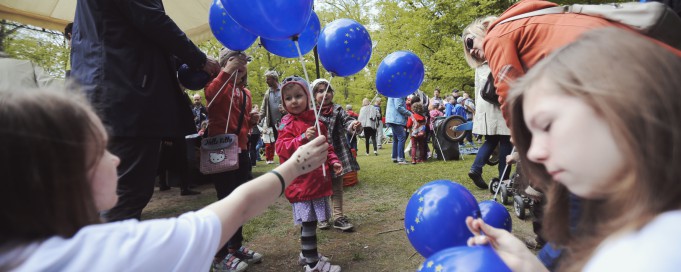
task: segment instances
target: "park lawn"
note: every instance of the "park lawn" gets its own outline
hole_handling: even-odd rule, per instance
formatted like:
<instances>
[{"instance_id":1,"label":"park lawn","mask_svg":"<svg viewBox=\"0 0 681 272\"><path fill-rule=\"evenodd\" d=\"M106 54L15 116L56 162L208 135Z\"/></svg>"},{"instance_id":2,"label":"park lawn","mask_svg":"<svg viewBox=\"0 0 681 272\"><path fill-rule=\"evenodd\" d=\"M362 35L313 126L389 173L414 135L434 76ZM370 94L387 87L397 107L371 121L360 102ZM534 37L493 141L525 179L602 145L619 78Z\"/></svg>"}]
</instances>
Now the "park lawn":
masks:
<instances>
[{"instance_id":1,"label":"park lawn","mask_svg":"<svg viewBox=\"0 0 681 272\"><path fill-rule=\"evenodd\" d=\"M362 169L359 173L359 184L353 187L346 187L344 195L344 212L355 226L355 232L347 233L334 230L317 230L319 252L332 259L332 263L341 265L343 271L415 271L424 259L411 246L404 231L404 211L411 194L422 185L432 180L446 179L458 182L470 190L479 202L493 198L488 190L478 189L466 175L474 159L473 155L464 156L464 160L443 162L431 160L425 163L413 165L398 165L391 162L390 154L391 144L384 145L377 156L365 156L363 142L359 141L360 151L357 159ZM291 208L287 200L282 197L262 214L248 222L244 227L245 245L264 254L263 263L249 266L248 271L302 271L296 262L300 250L299 235L300 229L293 224ZM170 217L179 215L184 212L199 209L216 200L215 192L211 184L204 184L195 189L202 191L201 195L180 197L177 189L161 192L156 191L154 197L143 213L143 219ZM513 218L513 233L520 238L533 237L531 220L520 221L514 214L512 206L506 206ZM253 170L253 175L258 176L276 167L259 162ZM498 173L496 167L485 166L483 175L487 182Z\"/></svg>"}]
</instances>

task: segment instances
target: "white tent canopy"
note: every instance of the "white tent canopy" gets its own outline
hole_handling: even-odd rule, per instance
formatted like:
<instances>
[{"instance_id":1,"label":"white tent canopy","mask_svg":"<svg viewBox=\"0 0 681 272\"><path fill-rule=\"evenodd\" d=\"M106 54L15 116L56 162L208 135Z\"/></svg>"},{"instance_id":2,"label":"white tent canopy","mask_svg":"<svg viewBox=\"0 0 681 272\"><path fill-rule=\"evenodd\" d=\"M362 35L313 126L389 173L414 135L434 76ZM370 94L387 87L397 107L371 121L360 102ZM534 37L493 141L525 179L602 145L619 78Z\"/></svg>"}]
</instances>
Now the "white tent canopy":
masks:
<instances>
[{"instance_id":1,"label":"white tent canopy","mask_svg":"<svg viewBox=\"0 0 681 272\"><path fill-rule=\"evenodd\" d=\"M68 23L73 21L77 0L0 0L0 18L18 22L20 23L63 32L64 28ZM213 36L208 25L208 15L212 0L162 0L167 13L183 31L187 34L190 39L196 43L207 40Z\"/></svg>"}]
</instances>

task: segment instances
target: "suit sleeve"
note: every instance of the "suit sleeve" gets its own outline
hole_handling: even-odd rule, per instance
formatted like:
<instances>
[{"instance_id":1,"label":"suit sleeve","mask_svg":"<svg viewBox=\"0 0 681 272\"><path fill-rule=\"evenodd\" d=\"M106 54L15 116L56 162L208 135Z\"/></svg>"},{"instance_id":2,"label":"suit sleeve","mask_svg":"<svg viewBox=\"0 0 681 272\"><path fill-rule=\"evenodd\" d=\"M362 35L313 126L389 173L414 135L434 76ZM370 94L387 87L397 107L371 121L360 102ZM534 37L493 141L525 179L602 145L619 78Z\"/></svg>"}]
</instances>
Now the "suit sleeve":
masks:
<instances>
[{"instance_id":1,"label":"suit sleeve","mask_svg":"<svg viewBox=\"0 0 681 272\"><path fill-rule=\"evenodd\" d=\"M109 0L116 1L122 13L133 26L165 50L176 56L193 68L202 68L206 61L206 56L186 35L165 12L163 5L161 0Z\"/></svg>"}]
</instances>

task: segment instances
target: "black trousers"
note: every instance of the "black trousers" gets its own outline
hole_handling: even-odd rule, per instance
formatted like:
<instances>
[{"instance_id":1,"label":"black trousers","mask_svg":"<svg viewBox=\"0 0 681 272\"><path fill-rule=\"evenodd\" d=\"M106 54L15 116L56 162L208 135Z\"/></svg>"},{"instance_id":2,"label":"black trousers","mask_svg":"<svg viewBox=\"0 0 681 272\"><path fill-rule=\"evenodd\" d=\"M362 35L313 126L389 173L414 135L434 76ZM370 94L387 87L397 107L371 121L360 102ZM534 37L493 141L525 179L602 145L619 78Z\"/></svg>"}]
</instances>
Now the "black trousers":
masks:
<instances>
[{"instance_id":1,"label":"black trousers","mask_svg":"<svg viewBox=\"0 0 681 272\"><path fill-rule=\"evenodd\" d=\"M102 217L108 222L118 221L135 218L140 219L142 211L153 195L154 189L155 178L159 161L159 155L161 138L114 137L109 140L109 151L120 158L120 163L118 167L118 179L117 192L119 199L116 205L111 209L102 213Z\"/></svg>"},{"instance_id":2,"label":"black trousers","mask_svg":"<svg viewBox=\"0 0 681 272\"><path fill-rule=\"evenodd\" d=\"M239 186L251 180L252 178L252 169L249 152L246 150L242 150L239 154L239 168L235 170L221 173L211 174L210 179L213 183L217 193L218 200L225 198L229 195ZM227 244L216 253L216 258L224 258L228 253L228 249L237 249L242 246L243 239L242 228L241 226L230 239Z\"/></svg>"},{"instance_id":3,"label":"black trousers","mask_svg":"<svg viewBox=\"0 0 681 272\"><path fill-rule=\"evenodd\" d=\"M190 181L189 180L187 149L187 143L184 137L175 137L173 138L169 138L163 139L161 146L159 162L158 173L160 184L168 186L168 178L171 176L179 178L179 185L182 190L188 190Z\"/></svg>"},{"instance_id":4,"label":"black trousers","mask_svg":"<svg viewBox=\"0 0 681 272\"><path fill-rule=\"evenodd\" d=\"M363 130L364 130L365 144L366 149L366 153L369 153L369 141L371 138L371 140L373 144L374 151L377 151L376 131L377 130L370 127L364 127Z\"/></svg>"}]
</instances>

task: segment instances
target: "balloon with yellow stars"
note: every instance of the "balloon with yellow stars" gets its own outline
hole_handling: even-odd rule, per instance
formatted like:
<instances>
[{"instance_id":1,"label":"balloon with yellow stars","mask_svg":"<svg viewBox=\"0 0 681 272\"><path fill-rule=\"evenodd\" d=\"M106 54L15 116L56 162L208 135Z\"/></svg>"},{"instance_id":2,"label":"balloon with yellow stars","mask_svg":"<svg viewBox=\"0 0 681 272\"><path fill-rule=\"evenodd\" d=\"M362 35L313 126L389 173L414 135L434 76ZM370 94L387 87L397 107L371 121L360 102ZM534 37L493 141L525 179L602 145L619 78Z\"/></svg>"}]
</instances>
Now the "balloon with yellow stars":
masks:
<instances>
[{"instance_id":1,"label":"balloon with yellow stars","mask_svg":"<svg viewBox=\"0 0 681 272\"><path fill-rule=\"evenodd\" d=\"M245 29L258 36L273 40L279 40L288 39L302 32L306 26L312 12L313 0L220 0L231 18Z\"/></svg>"},{"instance_id":2,"label":"balloon with yellow stars","mask_svg":"<svg viewBox=\"0 0 681 272\"><path fill-rule=\"evenodd\" d=\"M321 30L319 18L314 11L313 11L306 27L303 32L298 35L297 38L302 55L304 55L312 50L316 44ZM276 55L287 58L295 58L299 56L298 51L293 39L281 40L271 40L261 37L260 39L263 46L266 50Z\"/></svg>"},{"instance_id":3,"label":"balloon with yellow stars","mask_svg":"<svg viewBox=\"0 0 681 272\"><path fill-rule=\"evenodd\" d=\"M398 98L405 97L417 90L423 82L425 72L423 63L417 55L408 51L398 51L392 53L385 57L378 67L376 75L376 85L378 92L385 96L389 97Z\"/></svg>"},{"instance_id":4,"label":"balloon with yellow stars","mask_svg":"<svg viewBox=\"0 0 681 272\"><path fill-rule=\"evenodd\" d=\"M412 195L406 207L404 223L407 236L413 247L423 256L427 258L439 251L450 247L466 245L467 239L473 235L468 229L465 223L465 217L470 216L477 218L481 217L477 201L471 193L462 185L448 180L437 180L425 184Z\"/></svg>"},{"instance_id":5,"label":"balloon with yellow stars","mask_svg":"<svg viewBox=\"0 0 681 272\"><path fill-rule=\"evenodd\" d=\"M248 31L235 22L228 14L221 1L219 0L214 0L209 11L209 25L214 36L224 46L235 51L242 51L250 47L257 38L257 36Z\"/></svg>"},{"instance_id":6,"label":"balloon with yellow stars","mask_svg":"<svg viewBox=\"0 0 681 272\"><path fill-rule=\"evenodd\" d=\"M352 75L360 71L366 66L370 59L372 51L372 43L369 33L364 26L353 20L344 18L333 21L326 25L320 34L317 46L319 59L325 69L334 75L343 77Z\"/></svg>"},{"instance_id":7,"label":"balloon with yellow stars","mask_svg":"<svg viewBox=\"0 0 681 272\"><path fill-rule=\"evenodd\" d=\"M440 251L428 258L418 267L417 272L485 272L489 271L500 272L509 272L511 271L502 260L490 246L474 246L472 247L464 246L450 248Z\"/></svg>"}]
</instances>

